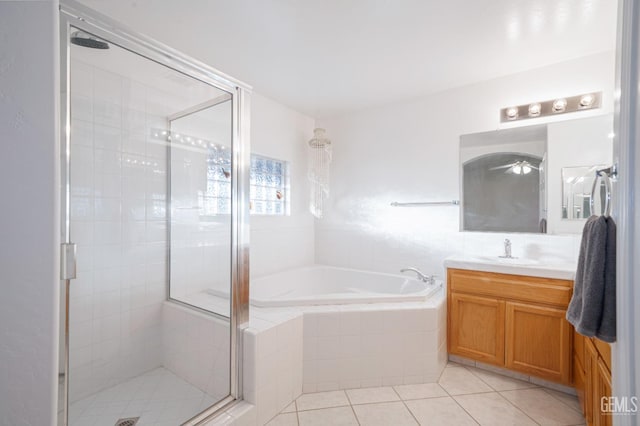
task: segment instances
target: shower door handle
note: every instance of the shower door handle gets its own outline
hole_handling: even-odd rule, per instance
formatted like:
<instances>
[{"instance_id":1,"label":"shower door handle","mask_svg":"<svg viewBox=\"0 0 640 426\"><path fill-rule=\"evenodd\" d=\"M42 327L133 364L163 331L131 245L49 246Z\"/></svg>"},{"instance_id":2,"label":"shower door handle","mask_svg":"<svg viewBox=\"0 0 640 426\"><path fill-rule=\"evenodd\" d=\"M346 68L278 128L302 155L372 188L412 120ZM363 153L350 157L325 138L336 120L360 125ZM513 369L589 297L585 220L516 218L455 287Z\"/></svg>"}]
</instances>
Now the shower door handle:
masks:
<instances>
[{"instance_id":1,"label":"shower door handle","mask_svg":"<svg viewBox=\"0 0 640 426\"><path fill-rule=\"evenodd\" d=\"M76 278L76 243L61 243L61 252L60 257L61 263L60 268L61 280L70 280Z\"/></svg>"}]
</instances>

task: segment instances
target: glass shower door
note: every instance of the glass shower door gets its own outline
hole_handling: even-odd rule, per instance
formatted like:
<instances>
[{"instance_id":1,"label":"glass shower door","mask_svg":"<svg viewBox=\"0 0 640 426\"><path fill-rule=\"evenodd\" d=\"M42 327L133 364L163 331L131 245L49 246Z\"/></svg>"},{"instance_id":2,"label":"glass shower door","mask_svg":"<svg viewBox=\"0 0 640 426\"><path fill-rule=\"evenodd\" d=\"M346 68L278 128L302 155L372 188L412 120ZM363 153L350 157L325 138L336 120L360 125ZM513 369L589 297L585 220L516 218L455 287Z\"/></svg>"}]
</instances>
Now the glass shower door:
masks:
<instances>
[{"instance_id":1,"label":"glass shower door","mask_svg":"<svg viewBox=\"0 0 640 426\"><path fill-rule=\"evenodd\" d=\"M66 19L69 38L63 44L68 66L68 128L65 169L68 186L62 191L69 242L77 244L76 278L67 282L68 347L65 374L69 425L112 424L130 419L145 424L182 424L217 403L233 400L235 395L235 319L231 304L233 292L237 220L234 215L232 199L237 173L233 154L237 119L233 106L237 92L193 77L141 54L122 37Z\"/></svg>"}]
</instances>

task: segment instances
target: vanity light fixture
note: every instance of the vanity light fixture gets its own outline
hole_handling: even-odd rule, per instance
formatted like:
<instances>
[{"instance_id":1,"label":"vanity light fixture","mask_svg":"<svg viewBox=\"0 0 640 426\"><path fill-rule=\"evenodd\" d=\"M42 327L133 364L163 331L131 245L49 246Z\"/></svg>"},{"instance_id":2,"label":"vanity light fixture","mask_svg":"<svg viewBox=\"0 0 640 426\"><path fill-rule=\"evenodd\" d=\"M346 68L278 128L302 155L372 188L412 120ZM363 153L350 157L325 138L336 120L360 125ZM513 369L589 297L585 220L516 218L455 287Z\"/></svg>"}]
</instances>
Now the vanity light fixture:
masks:
<instances>
[{"instance_id":1,"label":"vanity light fixture","mask_svg":"<svg viewBox=\"0 0 640 426\"><path fill-rule=\"evenodd\" d=\"M503 108L500 112L501 116L501 122L506 122L555 115L593 109L600 108L602 100L602 92L594 92L574 96L554 99L541 102L536 102Z\"/></svg>"}]
</instances>

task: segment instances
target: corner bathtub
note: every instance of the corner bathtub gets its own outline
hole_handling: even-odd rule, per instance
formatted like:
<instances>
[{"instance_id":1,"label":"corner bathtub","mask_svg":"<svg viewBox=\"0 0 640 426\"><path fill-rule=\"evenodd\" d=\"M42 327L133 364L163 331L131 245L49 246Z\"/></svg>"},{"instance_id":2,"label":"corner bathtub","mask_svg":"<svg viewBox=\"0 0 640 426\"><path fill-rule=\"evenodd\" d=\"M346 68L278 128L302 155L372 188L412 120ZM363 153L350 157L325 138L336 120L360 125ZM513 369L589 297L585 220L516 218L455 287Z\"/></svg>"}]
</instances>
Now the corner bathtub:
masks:
<instances>
[{"instance_id":1,"label":"corner bathtub","mask_svg":"<svg viewBox=\"0 0 640 426\"><path fill-rule=\"evenodd\" d=\"M425 301L442 287L442 282L438 282L434 285L430 285L408 275L399 275L379 273L318 265L291 270L251 280L251 304L258 307L279 307L311 305L361 304L372 303L416 302Z\"/></svg>"}]
</instances>

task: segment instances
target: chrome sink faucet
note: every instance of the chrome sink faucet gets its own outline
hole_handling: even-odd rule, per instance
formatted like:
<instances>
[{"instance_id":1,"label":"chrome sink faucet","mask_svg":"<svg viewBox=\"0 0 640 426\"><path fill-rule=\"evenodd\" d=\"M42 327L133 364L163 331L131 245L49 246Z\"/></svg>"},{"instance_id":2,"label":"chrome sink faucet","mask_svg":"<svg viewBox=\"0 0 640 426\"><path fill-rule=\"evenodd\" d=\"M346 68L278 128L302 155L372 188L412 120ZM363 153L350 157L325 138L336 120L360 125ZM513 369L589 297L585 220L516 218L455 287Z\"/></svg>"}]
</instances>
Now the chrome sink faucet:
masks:
<instances>
[{"instance_id":1,"label":"chrome sink faucet","mask_svg":"<svg viewBox=\"0 0 640 426\"><path fill-rule=\"evenodd\" d=\"M513 258L512 253L512 244L510 240L509 239L505 239L504 242L504 255L498 257L503 258Z\"/></svg>"},{"instance_id":2,"label":"chrome sink faucet","mask_svg":"<svg viewBox=\"0 0 640 426\"><path fill-rule=\"evenodd\" d=\"M401 273L410 272L415 272L419 279L422 281L431 285L434 285L436 281L436 276L434 275L427 276L418 269L413 267L408 267L410 268L405 268L400 270Z\"/></svg>"}]
</instances>

